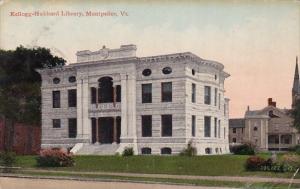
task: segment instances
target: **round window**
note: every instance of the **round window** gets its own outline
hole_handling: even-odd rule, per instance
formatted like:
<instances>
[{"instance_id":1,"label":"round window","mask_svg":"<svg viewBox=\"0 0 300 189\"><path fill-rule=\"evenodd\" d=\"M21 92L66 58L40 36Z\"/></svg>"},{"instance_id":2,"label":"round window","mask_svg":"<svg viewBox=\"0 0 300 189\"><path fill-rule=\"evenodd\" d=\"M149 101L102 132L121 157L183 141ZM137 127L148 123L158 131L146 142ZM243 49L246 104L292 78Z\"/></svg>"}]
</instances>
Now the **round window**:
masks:
<instances>
[{"instance_id":1,"label":"round window","mask_svg":"<svg viewBox=\"0 0 300 189\"><path fill-rule=\"evenodd\" d=\"M69 82L72 83L76 82L76 77L74 76L70 76L69 78Z\"/></svg>"},{"instance_id":2,"label":"round window","mask_svg":"<svg viewBox=\"0 0 300 189\"><path fill-rule=\"evenodd\" d=\"M195 75L195 71L196 70L192 69L192 75Z\"/></svg>"},{"instance_id":3,"label":"round window","mask_svg":"<svg viewBox=\"0 0 300 189\"><path fill-rule=\"evenodd\" d=\"M169 67L166 67L162 69L163 74L170 74L172 71L173 70Z\"/></svg>"},{"instance_id":4,"label":"round window","mask_svg":"<svg viewBox=\"0 0 300 189\"><path fill-rule=\"evenodd\" d=\"M60 79L58 78L54 78L53 81L54 84L56 84L60 83Z\"/></svg>"},{"instance_id":5,"label":"round window","mask_svg":"<svg viewBox=\"0 0 300 189\"><path fill-rule=\"evenodd\" d=\"M144 76L150 76L151 74L152 73L150 69L144 69L142 73Z\"/></svg>"}]
</instances>

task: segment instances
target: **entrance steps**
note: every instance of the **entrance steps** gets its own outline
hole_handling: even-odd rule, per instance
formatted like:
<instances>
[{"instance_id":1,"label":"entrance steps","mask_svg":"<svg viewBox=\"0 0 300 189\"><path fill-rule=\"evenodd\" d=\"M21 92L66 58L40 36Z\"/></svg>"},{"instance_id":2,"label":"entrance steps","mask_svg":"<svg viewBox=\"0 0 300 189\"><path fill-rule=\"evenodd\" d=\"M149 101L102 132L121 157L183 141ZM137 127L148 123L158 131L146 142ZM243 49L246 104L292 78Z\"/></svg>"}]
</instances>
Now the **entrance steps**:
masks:
<instances>
[{"instance_id":1,"label":"entrance steps","mask_svg":"<svg viewBox=\"0 0 300 189\"><path fill-rule=\"evenodd\" d=\"M116 152L120 145L118 144L96 144L98 143L92 144L86 144L78 143L78 146L77 144L72 148L71 152L72 152L76 155L115 155Z\"/></svg>"}]
</instances>

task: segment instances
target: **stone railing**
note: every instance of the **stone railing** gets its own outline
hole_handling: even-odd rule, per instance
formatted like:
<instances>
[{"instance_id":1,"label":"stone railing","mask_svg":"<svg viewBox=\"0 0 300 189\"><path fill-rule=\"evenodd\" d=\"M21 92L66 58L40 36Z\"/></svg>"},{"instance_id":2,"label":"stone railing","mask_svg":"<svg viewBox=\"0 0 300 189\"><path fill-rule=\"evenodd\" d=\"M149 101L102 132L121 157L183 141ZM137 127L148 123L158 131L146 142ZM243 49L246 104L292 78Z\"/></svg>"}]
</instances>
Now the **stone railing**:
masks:
<instances>
[{"instance_id":1,"label":"stone railing","mask_svg":"<svg viewBox=\"0 0 300 189\"><path fill-rule=\"evenodd\" d=\"M90 111L120 111L121 109L121 103L119 102L114 103L116 104L112 103L102 103L94 104L90 104Z\"/></svg>"}]
</instances>

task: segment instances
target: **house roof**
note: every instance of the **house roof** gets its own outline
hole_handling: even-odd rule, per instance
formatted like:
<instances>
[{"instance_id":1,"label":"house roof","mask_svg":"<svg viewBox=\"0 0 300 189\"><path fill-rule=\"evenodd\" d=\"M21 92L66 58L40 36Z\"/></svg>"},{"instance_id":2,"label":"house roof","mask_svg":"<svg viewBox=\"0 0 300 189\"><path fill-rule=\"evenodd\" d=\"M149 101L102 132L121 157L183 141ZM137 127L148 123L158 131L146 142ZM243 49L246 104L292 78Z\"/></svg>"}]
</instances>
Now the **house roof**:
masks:
<instances>
[{"instance_id":1,"label":"house roof","mask_svg":"<svg viewBox=\"0 0 300 189\"><path fill-rule=\"evenodd\" d=\"M239 119L229 119L229 127L232 128L244 128L245 126L245 119L241 118L237 118Z\"/></svg>"}]
</instances>

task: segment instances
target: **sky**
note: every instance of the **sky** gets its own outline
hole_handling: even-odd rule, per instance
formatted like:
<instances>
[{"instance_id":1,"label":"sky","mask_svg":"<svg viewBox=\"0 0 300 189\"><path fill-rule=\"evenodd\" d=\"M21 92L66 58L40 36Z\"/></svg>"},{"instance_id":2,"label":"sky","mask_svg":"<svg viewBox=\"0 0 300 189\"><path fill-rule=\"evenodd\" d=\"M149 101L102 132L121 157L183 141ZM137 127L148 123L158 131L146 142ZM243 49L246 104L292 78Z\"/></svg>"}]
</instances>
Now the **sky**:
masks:
<instances>
[{"instance_id":1,"label":"sky","mask_svg":"<svg viewBox=\"0 0 300 189\"><path fill-rule=\"evenodd\" d=\"M137 56L148 56L182 52L191 52L202 58L221 62L225 67L225 71L232 75L225 81L226 97L230 98L230 118L243 117L248 104L252 110L261 109L267 105L267 98L272 97L279 108L291 108L291 91L296 60L296 56L300 56L300 1L235 1L231 0L223 1L139 1L72 1L44 0L38 1L0 0L0 49L13 49L20 45L27 47L33 47L40 46L50 48L53 54L60 56L67 60L67 64L76 62L76 52L80 50L87 50L96 51L105 46L113 49L125 44L137 44ZM84 16L12 16L19 12L24 13L37 12L54 12L59 11L85 14L86 11L99 12L113 12L119 16L94 17ZM128 16L120 15L124 10Z\"/></svg>"}]
</instances>

